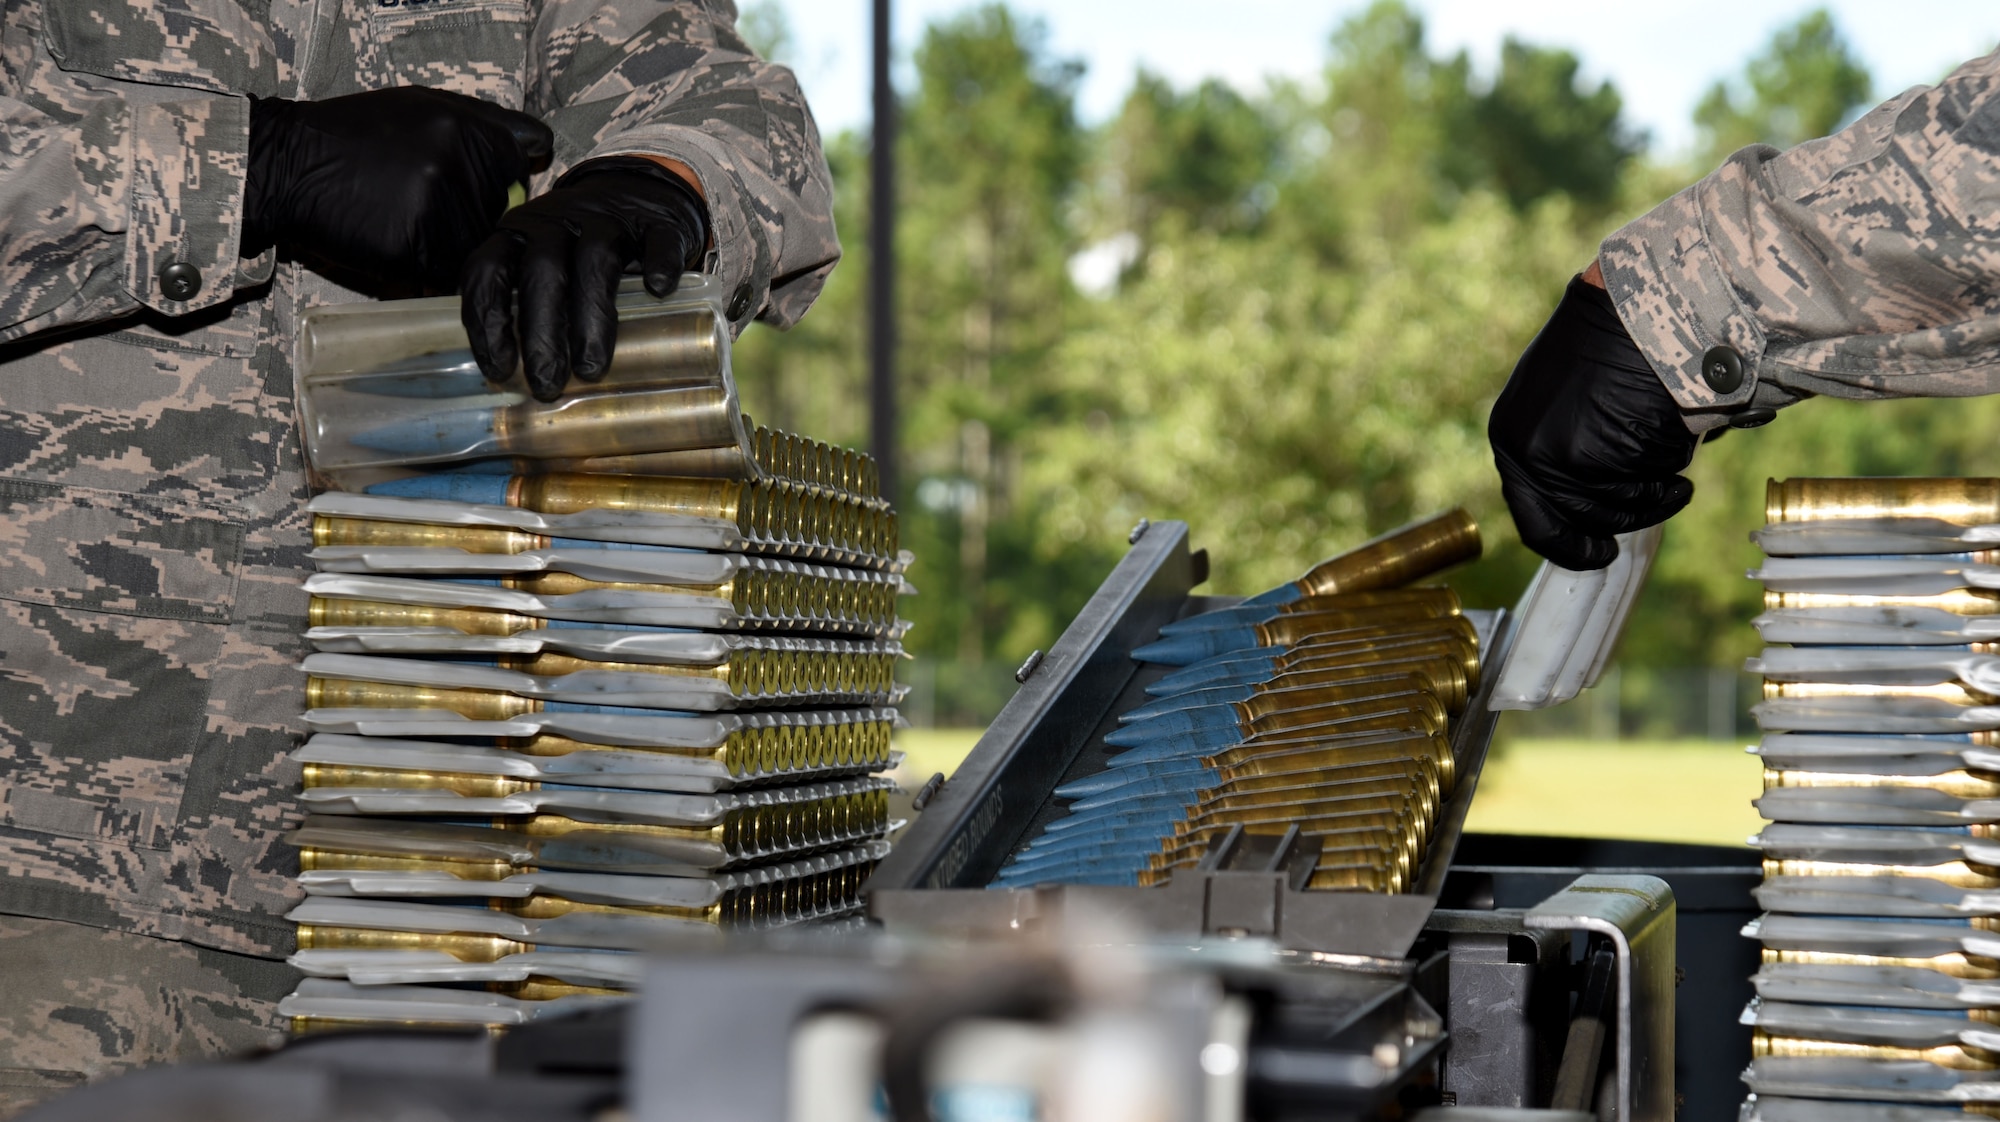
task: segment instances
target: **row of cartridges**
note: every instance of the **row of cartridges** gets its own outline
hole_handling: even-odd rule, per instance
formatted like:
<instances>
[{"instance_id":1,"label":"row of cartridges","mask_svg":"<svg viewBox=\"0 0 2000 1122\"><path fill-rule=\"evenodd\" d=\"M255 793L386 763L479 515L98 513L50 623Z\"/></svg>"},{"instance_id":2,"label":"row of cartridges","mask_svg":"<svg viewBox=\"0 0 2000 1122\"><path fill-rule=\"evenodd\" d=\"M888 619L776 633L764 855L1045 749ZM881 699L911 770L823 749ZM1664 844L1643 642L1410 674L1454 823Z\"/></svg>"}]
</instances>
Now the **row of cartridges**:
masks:
<instances>
[{"instance_id":1,"label":"row of cartridges","mask_svg":"<svg viewBox=\"0 0 2000 1122\"><path fill-rule=\"evenodd\" d=\"M2000 1114L2000 748L2000 591L2000 479L1795 479L1768 484L1766 527L1751 535L1767 557L1750 575L1763 583L1766 609L1754 622L1768 646L1747 668L1763 677L1763 699L1756 708L1765 790L1757 805L1768 824L1752 842L1763 850L1764 877L1756 896L1765 913L1744 930L1764 948L1745 1022L1754 1027L1745 1122L1823 1119L1881 1122Z\"/></svg>"},{"instance_id":2,"label":"row of cartridges","mask_svg":"<svg viewBox=\"0 0 2000 1122\"><path fill-rule=\"evenodd\" d=\"M887 850L897 663L903 656L897 598L907 592L893 511L872 491L873 467L849 454L811 456L816 465L816 482L764 473L754 480L548 472L523 476L460 472L411 475L314 498L305 720L312 736L294 756L303 767L305 821L290 837L301 863L295 963L308 977L280 1007L299 1031L353 1023L508 1025L617 999L637 983L637 950L670 939L839 917L857 910L861 883Z\"/></svg>"},{"instance_id":3,"label":"row of cartridges","mask_svg":"<svg viewBox=\"0 0 2000 1122\"><path fill-rule=\"evenodd\" d=\"M1455 510L1398 530L1322 563L1297 580L1229 606L1184 616L1132 653L1147 700L1122 711L1102 742L1112 753L1102 769L1069 778L1055 790L1064 810L1012 857L991 887L1010 888L1048 884L1157 885L1200 860L1212 842L1236 825L1251 833L1285 834L1293 826L1320 846L1310 888L1397 893L1410 885L1456 776L1450 722L1466 705L1480 674L1480 636L1449 588L1416 584L1481 552L1477 526L1463 510Z\"/></svg>"}]
</instances>

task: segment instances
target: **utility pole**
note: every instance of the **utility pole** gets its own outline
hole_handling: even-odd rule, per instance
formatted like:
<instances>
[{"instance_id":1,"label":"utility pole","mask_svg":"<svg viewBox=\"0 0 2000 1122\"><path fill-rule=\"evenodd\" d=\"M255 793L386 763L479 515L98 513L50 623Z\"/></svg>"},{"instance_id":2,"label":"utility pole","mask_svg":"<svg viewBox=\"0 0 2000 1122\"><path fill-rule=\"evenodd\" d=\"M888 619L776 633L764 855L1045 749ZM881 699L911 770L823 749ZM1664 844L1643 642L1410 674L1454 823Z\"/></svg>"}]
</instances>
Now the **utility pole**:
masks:
<instances>
[{"instance_id":1,"label":"utility pole","mask_svg":"<svg viewBox=\"0 0 2000 1122\"><path fill-rule=\"evenodd\" d=\"M893 503L900 502L895 386L896 321L895 316L895 167L896 105L891 79L891 0L872 0L872 116L870 168L869 287L869 326L871 450L878 466L882 494Z\"/></svg>"}]
</instances>

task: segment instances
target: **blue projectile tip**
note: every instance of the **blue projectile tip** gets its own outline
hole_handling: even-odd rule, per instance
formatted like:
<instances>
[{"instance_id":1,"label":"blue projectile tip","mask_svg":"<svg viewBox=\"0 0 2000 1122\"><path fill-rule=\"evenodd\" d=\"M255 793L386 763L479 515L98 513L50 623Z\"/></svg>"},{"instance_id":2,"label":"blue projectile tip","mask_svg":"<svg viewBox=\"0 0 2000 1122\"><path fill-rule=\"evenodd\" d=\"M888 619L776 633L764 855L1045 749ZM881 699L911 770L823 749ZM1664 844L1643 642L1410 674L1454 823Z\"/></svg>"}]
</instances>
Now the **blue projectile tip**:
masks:
<instances>
[{"instance_id":1,"label":"blue projectile tip","mask_svg":"<svg viewBox=\"0 0 2000 1122\"><path fill-rule=\"evenodd\" d=\"M454 350L417 355L376 368L364 373L336 378L335 382L341 390L375 396L434 399L478 396L503 392L484 379L469 348L459 348Z\"/></svg>"},{"instance_id":2,"label":"blue projectile tip","mask_svg":"<svg viewBox=\"0 0 2000 1122\"><path fill-rule=\"evenodd\" d=\"M1303 590L1293 581L1244 600L1239 606L1280 606L1294 602L1303 597Z\"/></svg>"},{"instance_id":3,"label":"blue projectile tip","mask_svg":"<svg viewBox=\"0 0 2000 1122\"><path fill-rule=\"evenodd\" d=\"M438 473L382 482L370 486L365 490L370 494L417 499L445 500L492 505L506 505L509 477L478 474Z\"/></svg>"},{"instance_id":4,"label":"blue projectile tip","mask_svg":"<svg viewBox=\"0 0 2000 1122\"><path fill-rule=\"evenodd\" d=\"M1255 683L1234 683L1227 685L1189 691L1163 696L1120 714L1117 718L1121 724L1130 724L1178 711L1212 705L1224 705L1247 700L1255 694Z\"/></svg>"},{"instance_id":5,"label":"blue projectile tip","mask_svg":"<svg viewBox=\"0 0 2000 1122\"><path fill-rule=\"evenodd\" d=\"M495 411L490 409L462 409L420 416L384 425L352 436L351 444L400 455L417 456L461 456L502 450L493 446Z\"/></svg>"},{"instance_id":6,"label":"blue projectile tip","mask_svg":"<svg viewBox=\"0 0 2000 1122\"><path fill-rule=\"evenodd\" d=\"M1212 735L1234 737L1240 730L1240 723L1234 708L1228 705L1205 705L1174 710L1115 729L1106 736L1106 742L1115 746L1134 747L1183 735L1199 737Z\"/></svg>"},{"instance_id":7,"label":"blue projectile tip","mask_svg":"<svg viewBox=\"0 0 2000 1122\"><path fill-rule=\"evenodd\" d=\"M1132 656L1135 661L1176 666L1184 666L1215 653L1208 650L1197 636L1179 636L1161 640L1141 646L1133 651Z\"/></svg>"},{"instance_id":8,"label":"blue projectile tip","mask_svg":"<svg viewBox=\"0 0 2000 1122\"><path fill-rule=\"evenodd\" d=\"M1230 652L1193 663L1169 673L1145 688L1149 696L1160 696L1244 681L1256 681L1268 676L1275 670L1278 658L1284 654L1284 649L1254 647Z\"/></svg>"},{"instance_id":9,"label":"blue projectile tip","mask_svg":"<svg viewBox=\"0 0 2000 1122\"><path fill-rule=\"evenodd\" d=\"M1160 635L1166 637L1210 631L1228 627L1239 627L1264 622L1280 614L1280 609L1275 606L1251 605L1238 605L1233 607L1213 610L1172 622L1161 628Z\"/></svg>"},{"instance_id":10,"label":"blue projectile tip","mask_svg":"<svg viewBox=\"0 0 2000 1122\"><path fill-rule=\"evenodd\" d=\"M1056 792L1060 797L1080 800L1119 789L1146 779L1189 771L1207 771L1211 776L1216 774L1194 757L1148 764L1138 764L1104 771L1067 784Z\"/></svg>"},{"instance_id":11,"label":"blue projectile tip","mask_svg":"<svg viewBox=\"0 0 2000 1122\"><path fill-rule=\"evenodd\" d=\"M1107 762L1111 768L1122 770L1142 764L1149 764L1172 760L1197 759L1215 755L1237 745L1241 740L1239 733L1205 740L1189 736L1178 736L1156 741L1129 749Z\"/></svg>"},{"instance_id":12,"label":"blue projectile tip","mask_svg":"<svg viewBox=\"0 0 2000 1122\"><path fill-rule=\"evenodd\" d=\"M1202 777L1215 773L1204 769L1164 774L1149 775L1130 785L1080 800L1071 807L1072 813L1081 814L1091 811L1125 805L1135 799L1161 797L1182 798L1202 788Z\"/></svg>"}]
</instances>

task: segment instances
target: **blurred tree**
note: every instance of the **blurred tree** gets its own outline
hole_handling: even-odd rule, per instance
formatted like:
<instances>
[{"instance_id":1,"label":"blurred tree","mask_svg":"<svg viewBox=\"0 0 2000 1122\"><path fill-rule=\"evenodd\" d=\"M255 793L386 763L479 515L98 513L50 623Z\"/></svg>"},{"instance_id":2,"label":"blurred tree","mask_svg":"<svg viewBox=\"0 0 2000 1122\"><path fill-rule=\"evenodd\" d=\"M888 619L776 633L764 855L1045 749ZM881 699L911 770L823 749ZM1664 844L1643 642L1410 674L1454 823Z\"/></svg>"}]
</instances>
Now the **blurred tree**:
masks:
<instances>
[{"instance_id":1,"label":"blurred tree","mask_svg":"<svg viewBox=\"0 0 2000 1122\"><path fill-rule=\"evenodd\" d=\"M1872 80L1866 68L1852 53L1828 11L1821 7L1776 32L1764 52L1750 60L1740 81L1715 83L1694 111L1706 164L1711 167L1733 151L1748 144L1767 143L1783 149L1835 131L1857 109L1872 101Z\"/></svg>"},{"instance_id":2,"label":"blurred tree","mask_svg":"<svg viewBox=\"0 0 2000 1122\"><path fill-rule=\"evenodd\" d=\"M1014 504L1021 435L1056 420L1049 406L1054 387L1044 360L1064 334L1070 291L1064 264L1077 245L1065 212L1078 184L1086 142L1073 108L1081 64L1050 56L1044 27L992 4L931 25L915 53L917 86L903 110L901 208L899 223L903 344L899 358L906 403L903 431L906 471L916 482L904 524L921 561L914 577L927 594L914 604L918 646L974 665L996 650L1014 657L1021 608L1047 601L1044 575L1023 565L1038 513Z\"/></svg>"},{"instance_id":3,"label":"blurred tree","mask_svg":"<svg viewBox=\"0 0 2000 1122\"><path fill-rule=\"evenodd\" d=\"M1579 60L1569 51L1528 45L1509 36L1503 44L1500 69L1489 89L1474 96L1451 141L1470 156L1461 170L1491 184L1520 209L1550 195L1563 192L1582 207L1600 209L1611 202L1625 167L1644 147L1644 140L1621 123L1622 99L1608 79L1587 92L1578 83Z\"/></svg>"},{"instance_id":4,"label":"blurred tree","mask_svg":"<svg viewBox=\"0 0 2000 1122\"><path fill-rule=\"evenodd\" d=\"M781 4L776 0L752 0L742 6L736 22L737 32L759 56L775 62L790 63L795 45L789 21Z\"/></svg>"},{"instance_id":5,"label":"blurred tree","mask_svg":"<svg viewBox=\"0 0 2000 1122\"><path fill-rule=\"evenodd\" d=\"M1168 213L1197 228L1226 232L1253 231L1275 200L1273 177L1283 135L1268 111L1220 81L1210 79L1187 93L1177 92L1165 79L1142 69L1117 118L1108 126L1100 145L1116 197L1125 205L1116 225L1122 230L1147 231Z\"/></svg>"}]
</instances>

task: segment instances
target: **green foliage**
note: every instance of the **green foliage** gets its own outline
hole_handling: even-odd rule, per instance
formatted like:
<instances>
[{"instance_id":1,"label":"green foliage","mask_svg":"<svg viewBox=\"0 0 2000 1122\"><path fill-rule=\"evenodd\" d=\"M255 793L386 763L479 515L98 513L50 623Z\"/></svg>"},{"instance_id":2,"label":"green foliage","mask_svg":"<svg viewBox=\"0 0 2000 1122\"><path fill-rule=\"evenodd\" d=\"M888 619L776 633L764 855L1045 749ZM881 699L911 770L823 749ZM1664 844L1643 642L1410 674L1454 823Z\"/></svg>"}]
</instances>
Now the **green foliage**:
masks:
<instances>
[{"instance_id":1,"label":"green foliage","mask_svg":"<svg viewBox=\"0 0 2000 1122\"><path fill-rule=\"evenodd\" d=\"M1501 68L1490 89L1474 98L1459 137L1467 152L1478 156L1483 174L1519 209L1558 192L1587 208L1601 208L1612 200L1625 166L1643 148L1643 141L1621 125L1622 98L1608 80L1587 93L1578 88L1578 59L1568 50L1538 48L1509 37L1502 47Z\"/></svg>"},{"instance_id":2,"label":"green foliage","mask_svg":"<svg viewBox=\"0 0 2000 1122\"><path fill-rule=\"evenodd\" d=\"M1109 180L1104 191L1121 206L1113 222L1120 230L1149 231L1169 213L1201 229L1229 232L1254 230L1272 203L1272 180L1283 137L1271 113L1220 81L1208 80L1187 93L1176 92L1166 80L1142 70L1102 143Z\"/></svg>"},{"instance_id":3,"label":"green foliage","mask_svg":"<svg viewBox=\"0 0 2000 1122\"><path fill-rule=\"evenodd\" d=\"M1872 101L1872 81L1864 65L1853 55L1830 15L1824 8L1812 11L1776 33L1763 53L1750 60L1740 82L1714 84L1696 108L1694 119L1701 132L1706 163L1712 164L1744 145L1764 143L1783 148L1833 132L1855 110Z\"/></svg>"}]
</instances>

